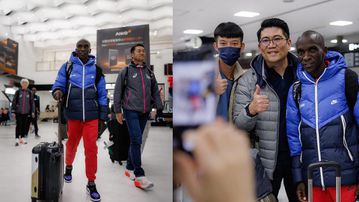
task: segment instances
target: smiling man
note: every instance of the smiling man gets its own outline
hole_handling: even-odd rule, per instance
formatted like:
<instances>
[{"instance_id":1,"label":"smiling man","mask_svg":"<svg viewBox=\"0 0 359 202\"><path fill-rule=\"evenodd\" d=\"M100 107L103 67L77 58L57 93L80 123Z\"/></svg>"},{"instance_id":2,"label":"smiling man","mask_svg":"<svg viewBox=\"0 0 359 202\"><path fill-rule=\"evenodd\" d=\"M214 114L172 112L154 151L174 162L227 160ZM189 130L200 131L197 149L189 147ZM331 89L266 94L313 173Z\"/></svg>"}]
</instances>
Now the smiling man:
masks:
<instances>
[{"instance_id":1,"label":"smiling man","mask_svg":"<svg viewBox=\"0 0 359 202\"><path fill-rule=\"evenodd\" d=\"M291 46L288 24L281 19L275 18L263 20L260 28L257 33L258 41L258 46L260 54L253 59L251 63L251 69L244 74L238 81L238 85L235 94L235 100L233 112L233 120L237 127L244 129L251 133L252 139L256 140L259 149L259 153L263 165L268 176L271 180L273 190L273 194L277 197L283 178L289 202L296 201L295 188L292 179L292 174L290 169L291 165L286 130L286 106L288 91L295 79L295 72L297 64L297 58L292 54L288 53Z\"/></svg>"},{"instance_id":2,"label":"smiling man","mask_svg":"<svg viewBox=\"0 0 359 202\"><path fill-rule=\"evenodd\" d=\"M90 55L91 49L89 40L82 39L77 42L75 51L71 54L70 59L67 63L63 64L59 71L55 82L52 88L54 98L57 100L62 100L64 103L65 116L67 120L68 131L68 140L66 144L65 158L66 170L64 176L65 182L70 183L72 180L72 165L74 161L78 145L83 136L85 152L86 175L88 179L87 190L92 201L100 201L101 197L96 188L95 182L97 169L97 154L98 150L96 141L98 136L98 123L103 126L103 121L107 120L107 93L105 87L106 83L100 67L96 66L95 61L95 56Z\"/></svg>"}]
</instances>

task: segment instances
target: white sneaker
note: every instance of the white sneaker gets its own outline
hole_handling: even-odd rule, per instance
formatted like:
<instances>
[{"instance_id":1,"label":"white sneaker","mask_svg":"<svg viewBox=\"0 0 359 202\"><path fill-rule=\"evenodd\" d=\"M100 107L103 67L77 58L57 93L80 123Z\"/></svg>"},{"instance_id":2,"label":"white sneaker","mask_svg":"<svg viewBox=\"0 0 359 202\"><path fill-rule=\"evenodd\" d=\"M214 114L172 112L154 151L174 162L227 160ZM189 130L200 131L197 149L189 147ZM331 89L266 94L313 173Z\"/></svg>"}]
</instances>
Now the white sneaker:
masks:
<instances>
[{"instance_id":1,"label":"white sneaker","mask_svg":"<svg viewBox=\"0 0 359 202\"><path fill-rule=\"evenodd\" d=\"M129 178L129 179L133 181L134 179L135 181L135 178L134 171L126 169L125 170L125 176Z\"/></svg>"},{"instance_id":2,"label":"white sneaker","mask_svg":"<svg viewBox=\"0 0 359 202\"><path fill-rule=\"evenodd\" d=\"M136 177L134 183L135 186L146 191L151 190L154 186L155 185L144 176L140 177Z\"/></svg>"}]
</instances>

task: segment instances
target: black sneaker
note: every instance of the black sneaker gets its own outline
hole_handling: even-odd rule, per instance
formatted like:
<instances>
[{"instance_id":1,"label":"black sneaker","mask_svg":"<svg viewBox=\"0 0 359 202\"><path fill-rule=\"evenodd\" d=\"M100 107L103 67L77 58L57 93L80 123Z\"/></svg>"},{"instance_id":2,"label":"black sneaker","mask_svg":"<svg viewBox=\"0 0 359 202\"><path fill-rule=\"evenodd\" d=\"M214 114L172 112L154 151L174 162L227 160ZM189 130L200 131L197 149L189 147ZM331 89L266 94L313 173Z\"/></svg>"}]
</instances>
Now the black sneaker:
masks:
<instances>
[{"instance_id":1,"label":"black sneaker","mask_svg":"<svg viewBox=\"0 0 359 202\"><path fill-rule=\"evenodd\" d=\"M39 138L42 137L37 134L35 134L35 138Z\"/></svg>"},{"instance_id":2,"label":"black sneaker","mask_svg":"<svg viewBox=\"0 0 359 202\"><path fill-rule=\"evenodd\" d=\"M96 187L95 183L93 182L91 183L89 183L86 187L87 191L90 196L91 201L93 201L98 202L96 201L101 201L101 199L100 195L97 190Z\"/></svg>"},{"instance_id":3,"label":"black sneaker","mask_svg":"<svg viewBox=\"0 0 359 202\"><path fill-rule=\"evenodd\" d=\"M72 176L71 171L72 173L72 167L67 167L66 165L66 170L64 176L64 181L67 183L71 183L72 181Z\"/></svg>"}]
</instances>

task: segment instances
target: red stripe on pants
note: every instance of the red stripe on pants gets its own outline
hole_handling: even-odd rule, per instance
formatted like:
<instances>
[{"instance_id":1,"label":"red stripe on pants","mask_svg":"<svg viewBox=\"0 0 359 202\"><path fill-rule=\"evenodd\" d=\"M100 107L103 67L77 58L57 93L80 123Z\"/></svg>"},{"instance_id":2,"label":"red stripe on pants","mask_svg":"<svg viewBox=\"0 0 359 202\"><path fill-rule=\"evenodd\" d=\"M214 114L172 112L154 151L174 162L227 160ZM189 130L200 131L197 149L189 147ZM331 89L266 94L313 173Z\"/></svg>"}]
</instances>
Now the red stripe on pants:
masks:
<instances>
[{"instance_id":1,"label":"red stripe on pants","mask_svg":"<svg viewBox=\"0 0 359 202\"><path fill-rule=\"evenodd\" d=\"M80 120L68 120L67 125L68 123L68 140L66 144L66 158L65 162L67 166L72 166L76 153L78 145L82 136L84 145L85 153L86 175L89 181L93 181L96 179L97 165L97 156L98 150L96 142L98 134L98 119L94 120L89 120L84 122Z\"/></svg>"},{"instance_id":2,"label":"red stripe on pants","mask_svg":"<svg viewBox=\"0 0 359 202\"><path fill-rule=\"evenodd\" d=\"M335 202L336 200L336 191L335 187L329 187L327 188L323 191L321 187L314 187L313 190L313 202ZM355 198L356 186L354 185L350 185L352 186L341 186L341 202L354 202Z\"/></svg>"}]
</instances>

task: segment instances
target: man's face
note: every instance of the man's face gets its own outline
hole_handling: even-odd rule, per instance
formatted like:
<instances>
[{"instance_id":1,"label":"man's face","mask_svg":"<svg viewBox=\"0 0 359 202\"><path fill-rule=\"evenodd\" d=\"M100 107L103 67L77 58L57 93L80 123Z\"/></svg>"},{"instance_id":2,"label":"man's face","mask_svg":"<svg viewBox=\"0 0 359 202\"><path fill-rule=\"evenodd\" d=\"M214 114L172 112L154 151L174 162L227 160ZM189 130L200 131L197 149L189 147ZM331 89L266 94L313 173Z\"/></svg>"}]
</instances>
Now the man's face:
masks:
<instances>
[{"instance_id":1,"label":"man's face","mask_svg":"<svg viewBox=\"0 0 359 202\"><path fill-rule=\"evenodd\" d=\"M243 49L244 44L242 44L241 39L240 37L230 38L218 36L216 42L214 44L214 48L218 51L219 48L228 47L232 47L241 48Z\"/></svg>"},{"instance_id":2,"label":"man's face","mask_svg":"<svg viewBox=\"0 0 359 202\"><path fill-rule=\"evenodd\" d=\"M303 67L306 71L312 75L316 75L317 73L323 65L324 64L324 60L326 53L326 49L316 41L310 37L308 36L303 36L298 40L296 44L298 56L298 58Z\"/></svg>"},{"instance_id":3,"label":"man's face","mask_svg":"<svg viewBox=\"0 0 359 202\"><path fill-rule=\"evenodd\" d=\"M145 51L144 47L140 46L137 46L132 54L131 54L134 61L139 62L144 62L145 60Z\"/></svg>"},{"instance_id":4,"label":"man's face","mask_svg":"<svg viewBox=\"0 0 359 202\"><path fill-rule=\"evenodd\" d=\"M75 50L77 55L81 60L85 60L87 59L89 54L91 51L90 47L90 43L88 41L84 40L81 40L77 42L76 46L76 50Z\"/></svg>"},{"instance_id":5,"label":"man's face","mask_svg":"<svg viewBox=\"0 0 359 202\"><path fill-rule=\"evenodd\" d=\"M35 94L36 94L36 88L32 88L32 93Z\"/></svg>"},{"instance_id":6,"label":"man's face","mask_svg":"<svg viewBox=\"0 0 359 202\"><path fill-rule=\"evenodd\" d=\"M280 62L286 58L289 50L291 46L291 40L286 37L283 32L281 28L275 27L269 27L262 30L259 43L258 46L260 52L266 62L269 66L276 66L277 63Z\"/></svg>"}]
</instances>

